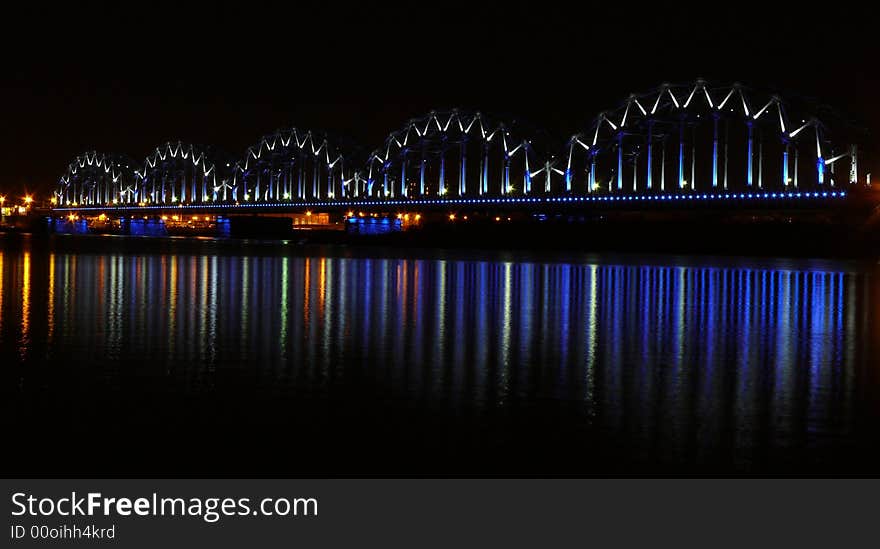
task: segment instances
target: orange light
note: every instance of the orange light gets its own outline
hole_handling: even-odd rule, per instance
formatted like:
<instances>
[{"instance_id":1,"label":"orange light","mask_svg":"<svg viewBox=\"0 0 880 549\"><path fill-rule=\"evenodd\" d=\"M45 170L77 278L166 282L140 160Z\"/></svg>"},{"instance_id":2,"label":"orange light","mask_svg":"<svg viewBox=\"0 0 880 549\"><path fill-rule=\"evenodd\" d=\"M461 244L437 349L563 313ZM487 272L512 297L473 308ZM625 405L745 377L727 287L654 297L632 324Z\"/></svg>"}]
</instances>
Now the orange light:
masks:
<instances>
[{"instance_id":1,"label":"orange light","mask_svg":"<svg viewBox=\"0 0 880 549\"><path fill-rule=\"evenodd\" d=\"M167 221L168 220L168 216L163 215L161 218L163 221Z\"/></svg>"},{"instance_id":2,"label":"orange light","mask_svg":"<svg viewBox=\"0 0 880 549\"><path fill-rule=\"evenodd\" d=\"M397 214L397 218L400 219L404 218L403 217L403 215L401 214Z\"/></svg>"},{"instance_id":3,"label":"orange light","mask_svg":"<svg viewBox=\"0 0 880 549\"><path fill-rule=\"evenodd\" d=\"M306 211L305 215L308 217L310 217L312 214L312 212L310 211Z\"/></svg>"},{"instance_id":4,"label":"orange light","mask_svg":"<svg viewBox=\"0 0 880 549\"><path fill-rule=\"evenodd\" d=\"M179 219L180 218L176 215L175 215L171 217L173 221L178 221Z\"/></svg>"},{"instance_id":5,"label":"orange light","mask_svg":"<svg viewBox=\"0 0 880 549\"><path fill-rule=\"evenodd\" d=\"M4 202L5 204L6 197L4 196L0 196L0 204L1 206Z\"/></svg>"},{"instance_id":6,"label":"orange light","mask_svg":"<svg viewBox=\"0 0 880 549\"><path fill-rule=\"evenodd\" d=\"M352 217L354 216L354 212L352 211L350 211L347 213L347 217Z\"/></svg>"},{"instance_id":7,"label":"orange light","mask_svg":"<svg viewBox=\"0 0 880 549\"><path fill-rule=\"evenodd\" d=\"M500 217L496 217L495 220L496 222L500 221L501 218Z\"/></svg>"},{"instance_id":8,"label":"orange light","mask_svg":"<svg viewBox=\"0 0 880 549\"><path fill-rule=\"evenodd\" d=\"M453 214L449 214L449 220L454 221L456 216L455 216L454 212Z\"/></svg>"},{"instance_id":9,"label":"orange light","mask_svg":"<svg viewBox=\"0 0 880 549\"><path fill-rule=\"evenodd\" d=\"M420 214L416 214L415 219L416 221L420 220L421 216Z\"/></svg>"},{"instance_id":10,"label":"orange light","mask_svg":"<svg viewBox=\"0 0 880 549\"><path fill-rule=\"evenodd\" d=\"M24 200L27 205L29 205L33 202L33 198L30 196L28 195L24 197Z\"/></svg>"},{"instance_id":11,"label":"orange light","mask_svg":"<svg viewBox=\"0 0 880 549\"><path fill-rule=\"evenodd\" d=\"M50 200L50 201L52 205L56 205L58 201L56 197L52 197Z\"/></svg>"},{"instance_id":12,"label":"orange light","mask_svg":"<svg viewBox=\"0 0 880 549\"><path fill-rule=\"evenodd\" d=\"M104 213L101 213L98 217L98 218L100 221L104 221L108 218L107 217Z\"/></svg>"},{"instance_id":13,"label":"orange light","mask_svg":"<svg viewBox=\"0 0 880 549\"><path fill-rule=\"evenodd\" d=\"M192 220L195 221L199 220L199 217L197 216L192 216Z\"/></svg>"}]
</instances>

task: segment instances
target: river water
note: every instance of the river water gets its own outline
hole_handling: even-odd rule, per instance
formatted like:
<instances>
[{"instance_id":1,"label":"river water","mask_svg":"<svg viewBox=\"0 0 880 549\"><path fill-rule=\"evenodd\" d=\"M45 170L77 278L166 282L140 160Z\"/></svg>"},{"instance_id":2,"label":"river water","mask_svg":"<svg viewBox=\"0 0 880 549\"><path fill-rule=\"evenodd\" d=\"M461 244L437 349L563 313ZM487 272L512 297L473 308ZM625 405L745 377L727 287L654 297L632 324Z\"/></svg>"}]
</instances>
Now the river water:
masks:
<instances>
[{"instance_id":1,"label":"river water","mask_svg":"<svg viewBox=\"0 0 880 549\"><path fill-rule=\"evenodd\" d=\"M880 270L872 262L671 256L511 253L303 247L293 243L57 236L47 239L0 235L0 369L2 373L3 470L8 474L448 475L759 474L863 474L880 472L880 373L876 357L880 331Z\"/></svg>"}]
</instances>

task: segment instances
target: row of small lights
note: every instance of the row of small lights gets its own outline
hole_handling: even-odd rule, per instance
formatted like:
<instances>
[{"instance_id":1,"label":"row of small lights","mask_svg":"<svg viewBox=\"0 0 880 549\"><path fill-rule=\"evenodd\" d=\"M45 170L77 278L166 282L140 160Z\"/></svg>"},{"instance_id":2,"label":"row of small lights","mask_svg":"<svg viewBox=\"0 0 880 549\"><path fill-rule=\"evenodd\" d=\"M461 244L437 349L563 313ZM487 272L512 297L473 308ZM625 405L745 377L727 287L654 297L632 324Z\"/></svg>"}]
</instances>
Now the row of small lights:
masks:
<instances>
[{"instance_id":1,"label":"row of small lights","mask_svg":"<svg viewBox=\"0 0 880 549\"><path fill-rule=\"evenodd\" d=\"M308 206L312 207L350 205L357 206L458 204L513 204L536 203L596 202L649 201L728 200L773 199L789 199L842 198L846 196L846 191L818 191L814 192L797 192L698 194L629 195L549 197L521 197L465 199L425 199L361 201L308 202L296 204L276 202L241 204L237 202L233 204L177 204L177 208L186 208L273 207ZM137 207L148 209L167 209L168 205L149 205L140 202ZM85 210L106 209L103 205L78 208ZM58 210L75 209L76 205ZM134 206L116 206L116 208L129 208Z\"/></svg>"}]
</instances>

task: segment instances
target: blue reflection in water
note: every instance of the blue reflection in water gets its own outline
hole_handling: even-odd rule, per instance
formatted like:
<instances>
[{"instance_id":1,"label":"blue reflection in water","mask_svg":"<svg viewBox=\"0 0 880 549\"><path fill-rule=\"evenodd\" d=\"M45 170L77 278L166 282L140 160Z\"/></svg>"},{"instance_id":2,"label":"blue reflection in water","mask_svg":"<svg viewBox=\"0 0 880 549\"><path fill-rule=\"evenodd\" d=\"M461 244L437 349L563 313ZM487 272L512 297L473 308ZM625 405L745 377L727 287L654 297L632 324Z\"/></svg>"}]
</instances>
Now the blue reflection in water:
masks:
<instances>
[{"instance_id":1,"label":"blue reflection in water","mask_svg":"<svg viewBox=\"0 0 880 549\"><path fill-rule=\"evenodd\" d=\"M522 417L549 402L559 407L557 418L585 438L570 444L620 456L629 461L674 464L724 462L737 468L792 458L822 461L843 443L852 443L861 422L856 387L867 360L873 310L865 309L863 296L874 291L869 268L831 263L820 265L681 261L675 264L600 259L533 261L503 257L475 260L451 257L410 259L379 257L78 254L0 251L0 333L4 364L63 361L76 357L96 357L82 375L158 377L186 392L210 392L224 371L245 374L268 394L321 394L364 383L387 397L431 407L442 418L508 411ZM862 396L874 404L873 378L863 378Z\"/></svg>"}]
</instances>

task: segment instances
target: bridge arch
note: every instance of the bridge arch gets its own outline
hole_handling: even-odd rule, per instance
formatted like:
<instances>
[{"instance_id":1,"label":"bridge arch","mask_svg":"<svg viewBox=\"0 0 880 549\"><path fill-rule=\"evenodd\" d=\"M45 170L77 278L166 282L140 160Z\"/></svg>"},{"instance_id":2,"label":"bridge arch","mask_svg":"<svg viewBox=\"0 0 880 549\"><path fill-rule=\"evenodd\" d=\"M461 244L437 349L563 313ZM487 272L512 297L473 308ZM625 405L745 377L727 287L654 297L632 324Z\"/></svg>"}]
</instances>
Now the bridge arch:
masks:
<instances>
[{"instance_id":1,"label":"bridge arch","mask_svg":"<svg viewBox=\"0 0 880 549\"><path fill-rule=\"evenodd\" d=\"M601 112L588 128L570 138L564 152L565 164L563 172L566 190L577 192L631 193L788 191L796 189L821 189L858 181L857 150L831 141L828 127L804 106L776 95L757 92L740 84L718 85L699 79L689 84L663 84L645 93L631 94L614 109ZM849 159L849 174L836 173L835 164L844 157Z\"/></svg>"},{"instance_id":2,"label":"bridge arch","mask_svg":"<svg viewBox=\"0 0 880 549\"><path fill-rule=\"evenodd\" d=\"M533 177L544 172L541 161L536 153L531 140L526 137L515 122L501 122L481 113L453 110L449 111L433 111L422 117L410 119L402 128L391 133L380 147L369 155L362 195L370 197L414 198L419 197L499 196L529 193L534 190Z\"/></svg>"},{"instance_id":3,"label":"bridge arch","mask_svg":"<svg viewBox=\"0 0 880 549\"><path fill-rule=\"evenodd\" d=\"M123 202L127 196L134 193L136 186L136 179L134 171L135 162L127 156L116 154L108 154L89 151L78 156L70 162L65 173L60 179L54 193L56 202L60 205L93 205L112 204Z\"/></svg>"},{"instance_id":4,"label":"bridge arch","mask_svg":"<svg viewBox=\"0 0 880 549\"><path fill-rule=\"evenodd\" d=\"M321 133L290 128L263 136L258 143L248 148L243 158L234 164L231 176L231 194L235 201L250 202L319 200L357 197L359 176L351 171L353 163L343 152L344 148L339 141Z\"/></svg>"},{"instance_id":5,"label":"bridge arch","mask_svg":"<svg viewBox=\"0 0 880 549\"><path fill-rule=\"evenodd\" d=\"M209 148L176 141L161 145L148 155L139 169L135 170L137 183L132 202L160 204L185 203L206 203L228 199L228 184L218 172L220 162Z\"/></svg>"}]
</instances>

